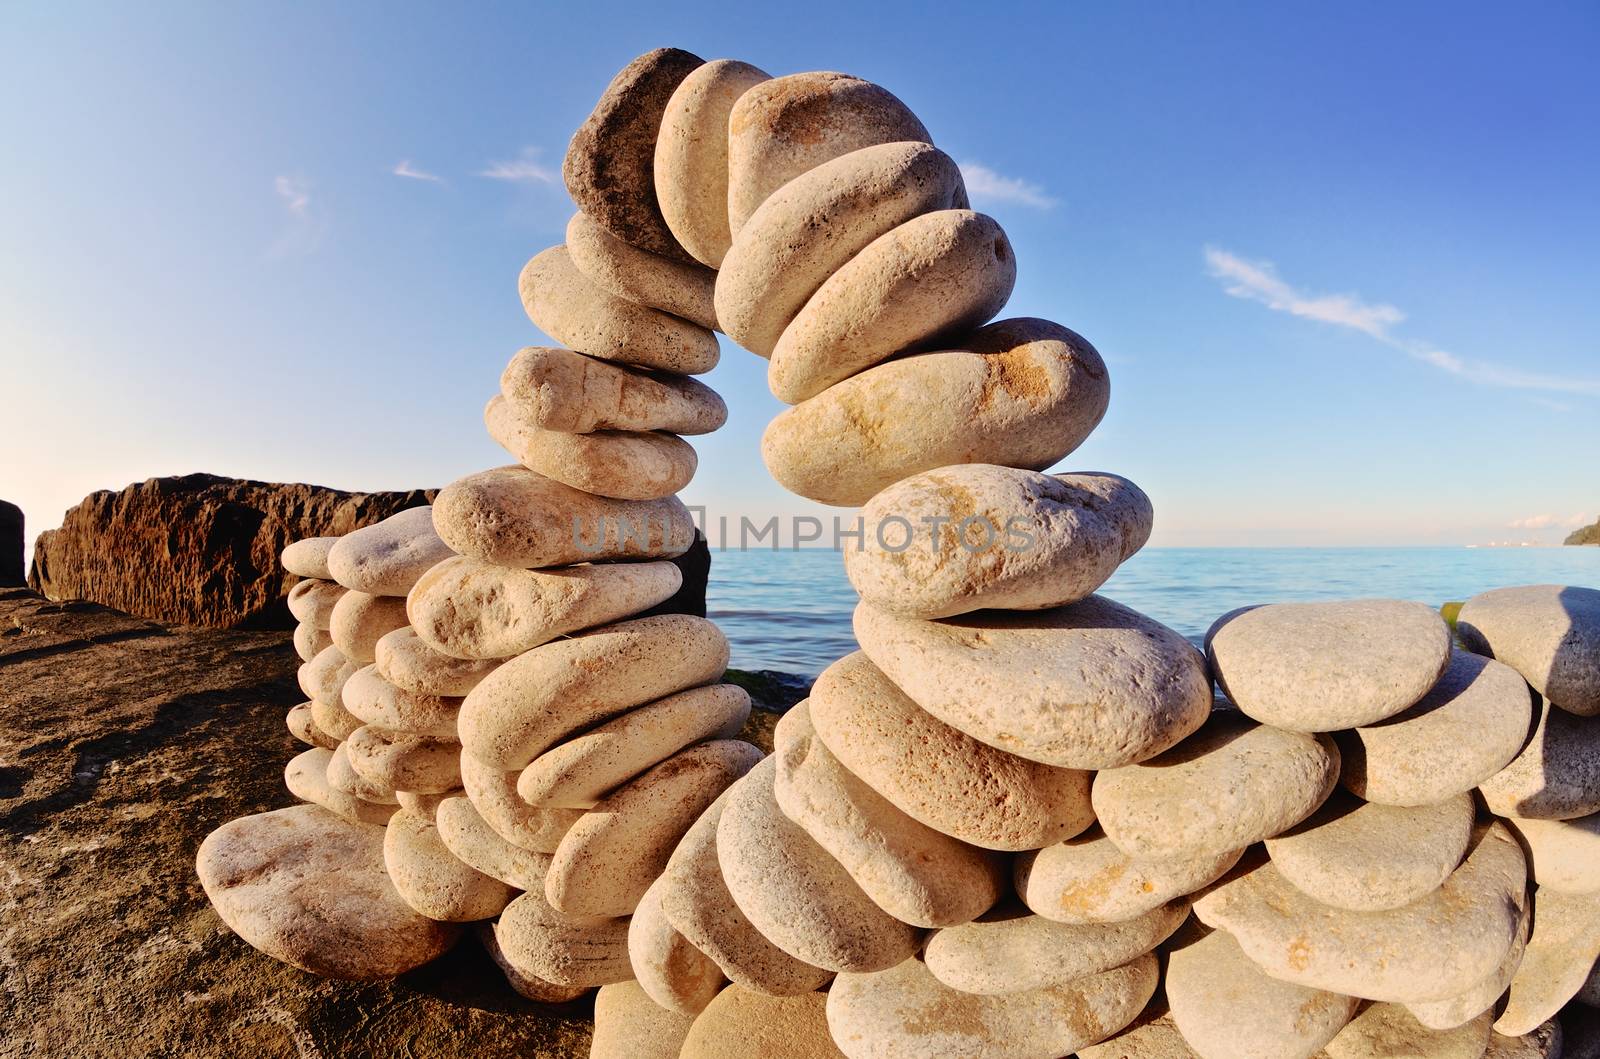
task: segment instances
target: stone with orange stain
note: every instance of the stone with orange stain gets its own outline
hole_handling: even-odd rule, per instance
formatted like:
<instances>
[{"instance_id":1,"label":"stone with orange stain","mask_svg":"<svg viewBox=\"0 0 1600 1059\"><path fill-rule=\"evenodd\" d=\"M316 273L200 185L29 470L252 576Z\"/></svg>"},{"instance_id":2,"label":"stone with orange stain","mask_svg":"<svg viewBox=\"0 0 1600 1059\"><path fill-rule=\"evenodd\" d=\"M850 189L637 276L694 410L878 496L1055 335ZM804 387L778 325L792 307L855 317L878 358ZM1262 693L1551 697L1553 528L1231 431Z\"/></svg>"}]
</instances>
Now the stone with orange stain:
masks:
<instances>
[{"instance_id":1,"label":"stone with orange stain","mask_svg":"<svg viewBox=\"0 0 1600 1059\"><path fill-rule=\"evenodd\" d=\"M1105 923L1133 919L1174 899L1198 892L1230 870L1245 851L1241 848L1201 857L1148 859L1128 857L1097 826L1083 834L1048 847L1018 855L1013 869L1017 893L1035 913L1062 923Z\"/></svg>"},{"instance_id":2,"label":"stone with orange stain","mask_svg":"<svg viewBox=\"0 0 1600 1059\"><path fill-rule=\"evenodd\" d=\"M827 995L819 992L806 992L782 997L768 996L734 984L723 990L695 1020L682 1046L681 1059L750 1059L756 1057L795 1059L838 1059L843 1055L831 1038L826 1011Z\"/></svg>"},{"instance_id":3,"label":"stone with orange stain","mask_svg":"<svg viewBox=\"0 0 1600 1059\"><path fill-rule=\"evenodd\" d=\"M695 616L673 614L638 618L592 629L535 648L501 665L464 698L459 721L459 735L468 752L481 762L507 770L519 770L569 736L643 704L717 679L727 669L729 642L713 622Z\"/></svg>"},{"instance_id":4,"label":"stone with orange stain","mask_svg":"<svg viewBox=\"0 0 1600 1059\"><path fill-rule=\"evenodd\" d=\"M904 617L934 619L985 609L1039 610L1076 602L1092 594L1147 541L1154 521L1150 499L1132 482L1112 474L1046 474L1024 469L975 464L951 466L923 472L889 486L871 499L861 513L868 526L881 526L893 519L903 520L910 532L886 543L877 533L867 535L861 548L845 550L845 572L864 601Z\"/></svg>"},{"instance_id":5,"label":"stone with orange stain","mask_svg":"<svg viewBox=\"0 0 1600 1059\"><path fill-rule=\"evenodd\" d=\"M1109 839L1131 856L1146 858L1205 857L1240 848L1279 834L1304 820L1325 801L1336 785L1340 759L1329 737L1285 731L1256 723L1233 711L1216 711L1196 733L1158 756L1097 774L1092 794L1096 814Z\"/></svg>"},{"instance_id":6,"label":"stone with orange stain","mask_svg":"<svg viewBox=\"0 0 1600 1059\"><path fill-rule=\"evenodd\" d=\"M509 361L500 378L501 394L520 420L539 429L571 433L591 433L599 431L665 431L692 435L713 432L726 422L727 408L721 397L698 380L663 374L647 374L570 350L554 347L524 347Z\"/></svg>"},{"instance_id":7,"label":"stone with orange stain","mask_svg":"<svg viewBox=\"0 0 1600 1059\"><path fill-rule=\"evenodd\" d=\"M991 217L969 210L945 210L921 215L878 237L837 270L812 295L783 332L773 350L768 375L769 387L780 400L793 404L819 394L829 386L900 353L923 347L941 335L965 333L985 323L1006 305L1016 278L1016 257L1003 230Z\"/></svg>"},{"instance_id":8,"label":"stone with orange stain","mask_svg":"<svg viewBox=\"0 0 1600 1059\"><path fill-rule=\"evenodd\" d=\"M729 119L737 100L770 76L752 65L732 60L715 60L698 67L680 83L669 100L657 136L654 159L654 183L663 218L681 245L695 258L711 268L719 268L732 240L729 212Z\"/></svg>"},{"instance_id":9,"label":"stone with orange stain","mask_svg":"<svg viewBox=\"0 0 1600 1059\"><path fill-rule=\"evenodd\" d=\"M1172 1017L1188 1046L1203 1059L1312 1059L1350 1020L1359 1004L1355 998L1275 979L1269 976L1243 952L1235 939L1225 931L1186 930L1170 945L1164 985Z\"/></svg>"},{"instance_id":10,"label":"stone with orange stain","mask_svg":"<svg viewBox=\"0 0 1600 1059\"><path fill-rule=\"evenodd\" d=\"M679 840L707 806L762 758L756 746L737 740L715 740L685 749L616 790L582 816L562 838L544 880L544 890L551 905L566 914L587 916L625 916L631 914L650 885L665 868Z\"/></svg>"},{"instance_id":11,"label":"stone with orange stain","mask_svg":"<svg viewBox=\"0 0 1600 1059\"><path fill-rule=\"evenodd\" d=\"M542 251L527 262L518 281L524 311L536 326L560 343L591 357L646 369L689 375L705 373L717 365L720 353L715 336L709 329L649 306L634 303L602 287L578 269L564 244Z\"/></svg>"},{"instance_id":12,"label":"stone with orange stain","mask_svg":"<svg viewBox=\"0 0 1600 1059\"><path fill-rule=\"evenodd\" d=\"M934 621L898 616L864 601L855 609L854 632L866 655L919 707L973 738L1030 760L1073 769L1114 769L1147 759L1174 746L1204 723L1213 704L1209 678L1199 652L1177 632L1107 598L1096 595L1066 606L1034 611L985 611ZM1168 855L1187 851L1131 850L1142 855Z\"/></svg>"},{"instance_id":13,"label":"stone with orange stain","mask_svg":"<svg viewBox=\"0 0 1600 1059\"><path fill-rule=\"evenodd\" d=\"M884 233L926 212L966 208L966 194L958 166L950 157L927 143L891 142L862 148L824 162L789 181L767 198L736 233L718 274L715 295L716 316L725 333L746 349L761 356L770 356L782 333L806 303L835 271Z\"/></svg>"},{"instance_id":14,"label":"stone with orange stain","mask_svg":"<svg viewBox=\"0 0 1600 1059\"><path fill-rule=\"evenodd\" d=\"M1093 822L1088 773L1027 760L974 739L921 710L860 651L835 662L815 682L808 705L810 719L823 745L855 776L903 812L931 828L980 848L1013 851L1044 847L1080 833Z\"/></svg>"},{"instance_id":15,"label":"stone with orange stain","mask_svg":"<svg viewBox=\"0 0 1600 1059\"><path fill-rule=\"evenodd\" d=\"M1355 912L1329 907L1301 893L1267 861L1227 879L1195 901L1195 915L1205 924L1232 933L1247 955L1273 978L1331 992L1397 1003L1444 1000L1466 991L1495 972L1516 940L1525 892L1525 863L1519 846L1502 824L1479 828L1465 861L1438 890L1400 909L1377 912Z\"/></svg>"},{"instance_id":16,"label":"stone with orange stain","mask_svg":"<svg viewBox=\"0 0 1600 1059\"><path fill-rule=\"evenodd\" d=\"M682 584L682 574L672 562L591 563L546 569L520 569L459 556L439 564L420 580L407 599L407 614L417 635L436 650L463 658L487 660L510 658L573 632L626 619L670 598Z\"/></svg>"},{"instance_id":17,"label":"stone with orange stain","mask_svg":"<svg viewBox=\"0 0 1600 1059\"><path fill-rule=\"evenodd\" d=\"M1131 1023L1154 993L1158 978L1157 958L1147 954L1121 967L1046 988L995 996L959 992L939 982L920 959L910 959L888 970L872 974L841 974L828 993L827 1016L834 1040L849 1059L901 1059L913 1056L936 1056L942 1059L1035 1059L1067 1055L1106 1038Z\"/></svg>"},{"instance_id":18,"label":"stone with orange stain","mask_svg":"<svg viewBox=\"0 0 1600 1059\"><path fill-rule=\"evenodd\" d=\"M776 769L775 796L782 811L845 867L855 881L878 906L901 921L922 927L945 927L969 922L998 902L1006 882L1002 859L995 853L968 845L912 818L844 767L818 736L810 719L809 702L801 702L784 714L774 730Z\"/></svg>"},{"instance_id":19,"label":"stone with orange stain","mask_svg":"<svg viewBox=\"0 0 1600 1059\"><path fill-rule=\"evenodd\" d=\"M568 222L566 247L573 263L586 277L610 293L635 304L657 309L712 330L717 326L713 301L715 272L703 266L650 253L617 238L581 210Z\"/></svg>"},{"instance_id":20,"label":"stone with orange stain","mask_svg":"<svg viewBox=\"0 0 1600 1059\"><path fill-rule=\"evenodd\" d=\"M735 235L768 197L793 179L844 154L875 145L907 141L932 143L930 133L901 101L881 86L841 73L820 71L787 75L756 84L739 96L727 117L726 206L730 231Z\"/></svg>"},{"instance_id":21,"label":"stone with orange stain","mask_svg":"<svg viewBox=\"0 0 1600 1059\"><path fill-rule=\"evenodd\" d=\"M1074 451L1098 424L1108 406L1110 389L1105 363L1086 339L1055 323L1031 318L1002 320L953 339L944 350L891 359L844 380L775 417L762 437L762 454L769 471L789 490L824 503L843 506L862 505L890 484L917 473L956 464L979 463L1043 470Z\"/></svg>"}]
</instances>

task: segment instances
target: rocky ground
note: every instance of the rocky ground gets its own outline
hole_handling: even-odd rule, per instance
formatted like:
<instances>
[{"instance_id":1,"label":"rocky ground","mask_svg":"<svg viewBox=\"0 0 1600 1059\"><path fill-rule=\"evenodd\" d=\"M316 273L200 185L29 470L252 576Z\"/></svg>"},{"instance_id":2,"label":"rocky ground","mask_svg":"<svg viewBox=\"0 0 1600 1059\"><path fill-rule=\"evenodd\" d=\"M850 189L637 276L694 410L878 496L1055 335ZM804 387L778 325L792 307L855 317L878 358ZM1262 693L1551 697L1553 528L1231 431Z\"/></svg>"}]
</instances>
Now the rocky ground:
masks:
<instances>
[{"instance_id":1,"label":"rocky ground","mask_svg":"<svg viewBox=\"0 0 1600 1059\"><path fill-rule=\"evenodd\" d=\"M22 589L0 589L0 976L0 1056L371 1057L563 1057L588 1055L590 1031L586 1002L563 1009L542 1008L515 995L474 942L390 984L350 984L316 978L262 956L230 933L210 909L192 870L195 850L208 831L237 816L291 804L282 786L282 765L299 749L282 724L285 711L302 698L295 682L296 657L282 632L211 631L159 625L88 603L52 603ZM775 674L735 674L765 705L783 707L803 693L803 686ZM747 736L769 748L773 713L757 710Z\"/></svg>"}]
</instances>

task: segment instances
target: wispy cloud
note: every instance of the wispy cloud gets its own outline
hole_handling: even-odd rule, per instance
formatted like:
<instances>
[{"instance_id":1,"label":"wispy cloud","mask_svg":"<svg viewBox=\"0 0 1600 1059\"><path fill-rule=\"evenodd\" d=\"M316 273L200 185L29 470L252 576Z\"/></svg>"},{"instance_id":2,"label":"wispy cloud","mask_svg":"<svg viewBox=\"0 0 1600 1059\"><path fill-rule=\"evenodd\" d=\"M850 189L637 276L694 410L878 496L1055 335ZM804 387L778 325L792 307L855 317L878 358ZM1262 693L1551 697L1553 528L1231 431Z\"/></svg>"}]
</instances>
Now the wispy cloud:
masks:
<instances>
[{"instance_id":1,"label":"wispy cloud","mask_svg":"<svg viewBox=\"0 0 1600 1059\"><path fill-rule=\"evenodd\" d=\"M444 180L438 175L419 169L409 160L403 160L396 164L392 171L393 175L414 180L443 184Z\"/></svg>"},{"instance_id":2,"label":"wispy cloud","mask_svg":"<svg viewBox=\"0 0 1600 1059\"><path fill-rule=\"evenodd\" d=\"M302 176L280 175L274 178L274 190L288 218L288 225L268 249L269 257L281 257L312 252L320 246L327 224L313 197L311 183Z\"/></svg>"},{"instance_id":3,"label":"wispy cloud","mask_svg":"<svg viewBox=\"0 0 1600 1059\"><path fill-rule=\"evenodd\" d=\"M309 183L302 178L285 175L280 175L275 178L275 189L286 209L293 217L304 219L309 217L311 201Z\"/></svg>"},{"instance_id":4,"label":"wispy cloud","mask_svg":"<svg viewBox=\"0 0 1600 1059\"><path fill-rule=\"evenodd\" d=\"M1206 247L1204 252L1208 273L1223 283L1225 292L1234 297L1259 302L1274 310L1362 332L1386 345L1439 370L1476 384L1500 388L1600 396L1600 378L1569 377L1528 371L1480 360L1471 360L1437 348L1430 343L1397 335L1393 330L1407 318L1395 305L1366 301L1356 294L1310 294L1285 281L1271 262L1247 260L1217 247Z\"/></svg>"},{"instance_id":5,"label":"wispy cloud","mask_svg":"<svg viewBox=\"0 0 1600 1059\"><path fill-rule=\"evenodd\" d=\"M1586 513L1578 513L1565 518L1545 513L1514 520L1509 523L1509 528L1527 530L1540 530L1554 528L1573 529L1587 525L1594 521L1593 517Z\"/></svg>"},{"instance_id":6,"label":"wispy cloud","mask_svg":"<svg viewBox=\"0 0 1600 1059\"><path fill-rule=\"evenodd\" d=\"M973 161L962 161L959 165L968 193L976 200L1014 203L1047 210L1057 205L1057 200L1046 192L1040 185L1024 179L1006 176L983 164Z\"/></svg>"},{"instance_id":7,"label":"wispy cloud","mask_svg":"<svg viewBox=\"0 0 1600 1059\"><path fill-rule=\"evenodd\" d=\"M525 147L515 160L494 162L477 174L482 177L506 182L552 184L559 183L559 172L540 161L541 149L534 147Z\"/></svg>"}]
</instances>

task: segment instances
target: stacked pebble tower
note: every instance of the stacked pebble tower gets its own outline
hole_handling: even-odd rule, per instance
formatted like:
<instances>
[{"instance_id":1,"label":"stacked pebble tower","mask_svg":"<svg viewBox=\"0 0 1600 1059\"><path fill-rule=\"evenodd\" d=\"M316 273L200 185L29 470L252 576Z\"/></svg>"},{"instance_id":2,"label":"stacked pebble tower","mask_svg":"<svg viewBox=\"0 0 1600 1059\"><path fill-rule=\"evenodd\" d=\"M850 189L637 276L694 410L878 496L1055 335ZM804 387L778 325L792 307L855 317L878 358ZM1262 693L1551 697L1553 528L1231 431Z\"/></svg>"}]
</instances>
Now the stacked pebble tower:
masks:
<instances>
[{"instance_id":1,"label":"stacked pebble tower","mask_svg":"<svg viewBox=\"0 0 1600 1059\"><path fill-rule=\"evenodd\" d=\"M1156 1059L1562 1056L1562 1006L1600 998L1600 591L1546 587L1487 592L1462 608L1459 647L1438 613L1399 601L1269 605L1224 615L1199 651L1169 629L1095 592L1149 538L1153 509L1137 486L1112 474L1041 474L1082 444L1110 399L1105 364L1084 338L1043 319L990 320L1010 296L1016 262L997 223L969 209L959 171L904 105L881 87L836 73L771 77L749 66L663 48L625 67L573 140L564 174L582 213L522 274L522 299L535 324L573 349L525 349L510 363L485 421L521 465L467 477L440 493L431 522L442 556L410 580L404 625L372 645L374 692L356 696L360 642L331 618L341 588L383 599L383 587L307 561L295 570L333 581L299 601L313 701L295 729L336 754L328 697L384 742L459 739L458 771L377 767L379 755L347 749L355 812L391 813L374 878L371 828L318 814L222 829L201 849L201 877L229 925L267 951L324 973L350 972L307 935L342 930L363 946L361 974L398 973L449 945L453 922L494 920L482 935L519 990L556 1001L598 984L594 1058L786 1056ZM861 650L833 664L778 726L771 758L727 738L749 705L717 685L727 646L706 622L630 617L663 591L649 572L688 532L673 492L694 468L678 437L720 424L721 401L687 377L716 362L715 328L769 361L772 392L791 404L762 440L767 467L795 493L862 510L865 533L846 553ZM259 876L331 881L360 917L287 901ZM455 726L406 732L398 692L452 703ZM325 611L334 645L312 654Z\"/></svg>"}]
</instances>

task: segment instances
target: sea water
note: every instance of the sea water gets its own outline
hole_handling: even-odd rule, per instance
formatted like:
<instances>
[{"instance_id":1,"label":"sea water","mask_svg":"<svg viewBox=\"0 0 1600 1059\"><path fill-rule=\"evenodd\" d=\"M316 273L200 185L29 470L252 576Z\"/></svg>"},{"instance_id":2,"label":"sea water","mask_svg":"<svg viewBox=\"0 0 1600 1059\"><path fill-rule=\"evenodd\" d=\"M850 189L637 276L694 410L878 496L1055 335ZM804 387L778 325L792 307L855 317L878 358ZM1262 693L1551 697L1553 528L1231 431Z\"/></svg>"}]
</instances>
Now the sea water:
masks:
<instances>
[{"instance_id":1,"label":"sea water","mask_svg":"<svg viewBox=\"0 0 1600 1059\"><path fill-rule=\"evenodd\" d=\"M1600 547L1456 548L1149 548L1129 559L1101 592L1172 627L1197 643L1215 618L1237 607L1269 602L1377 597L1417 600L1435 607L1497 586L1549 583L1600 587ZM730 638L734 668L778 670L811 678L837 659L856 649L850 620L857 598L844 573L842 556L834 550L713 550L707 612Z\"/></svg>"}]
</instances>

